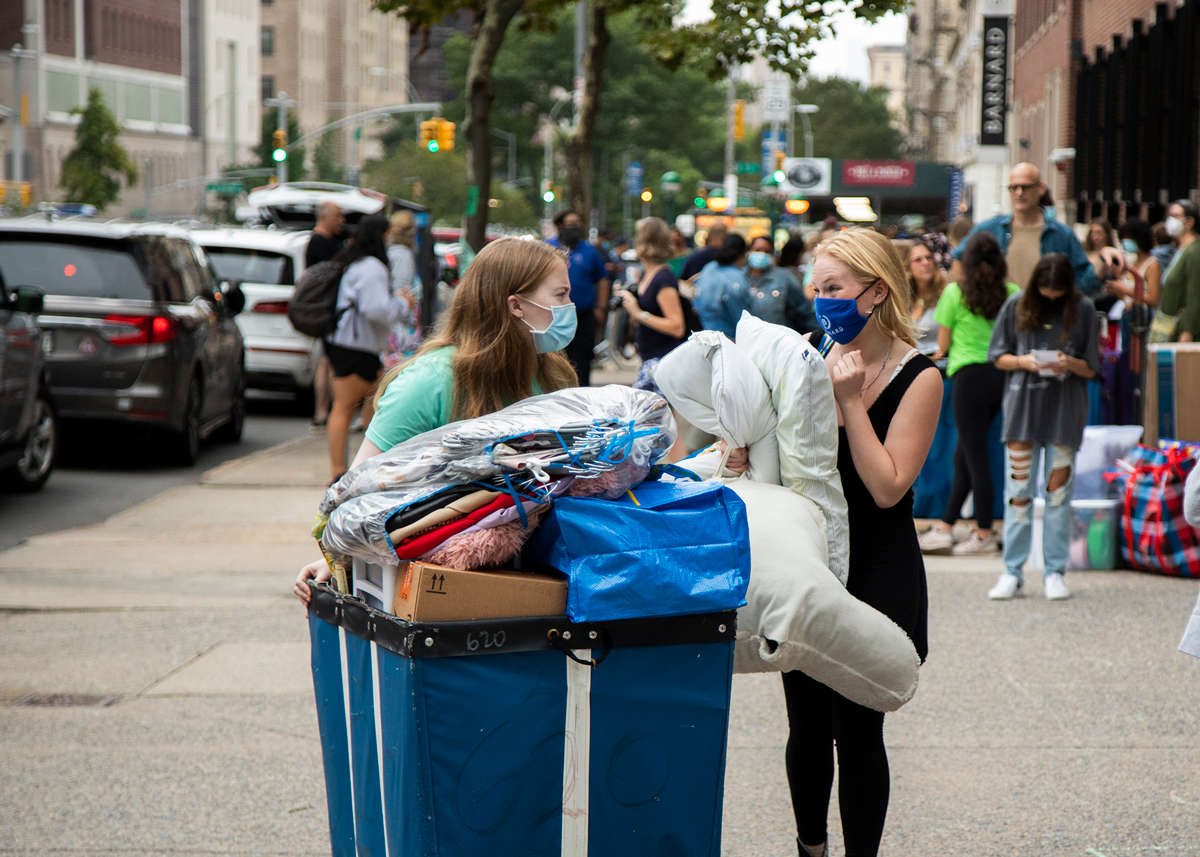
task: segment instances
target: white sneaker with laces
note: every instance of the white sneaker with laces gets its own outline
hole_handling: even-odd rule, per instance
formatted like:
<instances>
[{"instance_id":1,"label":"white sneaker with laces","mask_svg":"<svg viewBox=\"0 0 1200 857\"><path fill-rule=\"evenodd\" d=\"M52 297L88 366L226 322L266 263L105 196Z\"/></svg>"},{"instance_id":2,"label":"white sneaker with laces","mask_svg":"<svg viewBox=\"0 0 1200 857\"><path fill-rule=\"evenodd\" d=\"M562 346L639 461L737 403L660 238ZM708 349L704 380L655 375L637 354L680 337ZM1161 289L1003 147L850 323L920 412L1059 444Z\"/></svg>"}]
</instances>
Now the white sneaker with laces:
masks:
<instances>
[{"instance_id":1,"label":"white sneaker with laces","mask_svg":"<svg viewBox=\"0 0 1200 857\"><path fill-rule=\"evenodd\" d=\"M1019 594L1022 587L1022 582L1014 575L1006 573L1002 573L999 577L996 584L988 591L988 597L993 600L1009 600Z\"/></svg>"},{"instance_id":2,"label":"white sneaker with laces","mask_svg":"<svg viewBox=\"0 0 1200 857\"><path fill-rule=\"evenodd\" d=\"M919 536L918 541L921 552L929 554L950 552L954 546L953 532L941 530L934 526Z\"/></svg>"},{"instance_id":3,"label":"white sneaker with laces","mask_svg":"<svg viewBox=\"0 0 1200 857\"><path fill-rule=\"evenodd\" d=\"M990 533L982 538L977 532L972 532L967 539L955 545L952 550L952 554L957 556L968 555L995 554L998 550L998 541L995 533Z\"/></svg>"},{"instance_id":4,"label":"white sneaker with laces","mask_svg":"<svg viewBox=\"0 0 1200 857\"><path fill-rule=\"evenodd\" d=\"M1047 600L1064 600L1070 598L1071 594L1064 581L1063 575L1058 573L1053 573L1045 576L1044 581L1044 595Z\"/></svg>"}]
</instances>

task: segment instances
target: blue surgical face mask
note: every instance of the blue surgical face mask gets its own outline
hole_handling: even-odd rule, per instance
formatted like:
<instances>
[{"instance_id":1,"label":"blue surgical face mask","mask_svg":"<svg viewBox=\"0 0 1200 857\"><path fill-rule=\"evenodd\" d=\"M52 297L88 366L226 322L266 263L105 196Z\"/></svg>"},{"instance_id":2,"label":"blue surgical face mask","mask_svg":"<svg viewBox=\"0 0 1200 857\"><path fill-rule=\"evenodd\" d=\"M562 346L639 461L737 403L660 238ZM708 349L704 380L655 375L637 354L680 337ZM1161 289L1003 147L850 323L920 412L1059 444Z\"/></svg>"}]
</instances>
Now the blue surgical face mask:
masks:
<instances>
[{"instance_id":1,"label":"blue surgical face mask","mask_svg":"<svg viewBox=\"0 0 1200 857\"><path fill-rule=\"evenodd\" d=\"M552 315L551 323L543 330L536 330L526 319L522 319L532 332L535 349L538 353L549 353L562 350L574 339L577 327L577 317L574 303L548 307L524 298L532 305L550 311Z\"/></svg>"},{"instance_id":2,"label":"blue surgical face mask","mask_svg":"<svg viewBox=\"0 0 1200 857\"><path fill-rule=\"evenodd\" d=\"M747 259L749 267L752 269L764 270L772 266L773 260L769 253L761 251L754 251L749 254Z\"/></svg>"},{"instance_id":3,"label":"blue surgical face mask","mask_svg":"<svg viewBox=\"0 0 1200 857\"><path fill-rule=\"evenodd\" d=\"M863 316L858 309L857 300L875 284L873 283L865 288L854 299L815 297L814 306L818 321L827 334L836 342L843 345L852 341L858 336L869 320L869 316Z\"/></svg>"},{"instance_id":4,"label":"blue surgical face mask","mask_svg":"<svg viewBox=\"0 0 1200 857\"><path fill-rule=\"evenodd\" d=\"M1121 240L1121 244L1126 253L1136 255L1139 249L1137 243L1132 239L1126 238Z\"/></svg>"}]
</instances>

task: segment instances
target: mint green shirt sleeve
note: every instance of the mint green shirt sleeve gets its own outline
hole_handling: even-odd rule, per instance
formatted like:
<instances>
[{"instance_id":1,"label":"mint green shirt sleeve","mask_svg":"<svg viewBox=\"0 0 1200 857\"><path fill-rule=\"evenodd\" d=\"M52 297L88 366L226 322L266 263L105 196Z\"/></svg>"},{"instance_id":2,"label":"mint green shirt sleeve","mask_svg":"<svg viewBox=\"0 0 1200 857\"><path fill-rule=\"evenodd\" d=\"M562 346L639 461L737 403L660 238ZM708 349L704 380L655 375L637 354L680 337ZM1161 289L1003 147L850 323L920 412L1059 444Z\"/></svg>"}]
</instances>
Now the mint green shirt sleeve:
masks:
<instances>
[{"instance_id":1,"label":"mint green shirt sleeve","mask_svg":"<svg viewBox=\"0 0 1200 857\"><path fill-rule=\"evenodd\" d=\"M450 422L453 402L453 386L452 349L443 349L423 355L404 369L388 384L366 433L366 438L379 449L385 451L417 435L440 427Z\"/></svg>"}]
</instances>

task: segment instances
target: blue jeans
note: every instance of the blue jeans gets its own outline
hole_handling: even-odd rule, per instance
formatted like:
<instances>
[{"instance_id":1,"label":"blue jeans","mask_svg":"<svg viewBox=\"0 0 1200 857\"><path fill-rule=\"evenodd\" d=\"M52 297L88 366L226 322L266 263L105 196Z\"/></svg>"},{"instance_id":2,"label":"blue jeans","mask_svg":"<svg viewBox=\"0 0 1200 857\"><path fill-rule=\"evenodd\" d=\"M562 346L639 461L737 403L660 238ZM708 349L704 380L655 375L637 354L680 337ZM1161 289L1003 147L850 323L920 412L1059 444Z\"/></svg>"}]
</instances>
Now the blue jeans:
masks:
<instances>
[{"instance_id":1,"label":"blue jeans","mask_svg":"<svg viewBox=\"0 0 1200 857\"><path fill-rule=\"evenodd\" d=\"M1007 573L1023 580L1023 567L1030 553L1032 529L1033 497L1039 460L1043 463L1045 499L1043 526L1044 575L1064 574L1068 557L1071 520L1070 500L1073 489L1075 448L1063 445L1036 443L1029 444L1030 449L1013 449L1024 444L1007 444L1007 473L1006 477L1003 552Z\"/></svg>"}]
</instances>

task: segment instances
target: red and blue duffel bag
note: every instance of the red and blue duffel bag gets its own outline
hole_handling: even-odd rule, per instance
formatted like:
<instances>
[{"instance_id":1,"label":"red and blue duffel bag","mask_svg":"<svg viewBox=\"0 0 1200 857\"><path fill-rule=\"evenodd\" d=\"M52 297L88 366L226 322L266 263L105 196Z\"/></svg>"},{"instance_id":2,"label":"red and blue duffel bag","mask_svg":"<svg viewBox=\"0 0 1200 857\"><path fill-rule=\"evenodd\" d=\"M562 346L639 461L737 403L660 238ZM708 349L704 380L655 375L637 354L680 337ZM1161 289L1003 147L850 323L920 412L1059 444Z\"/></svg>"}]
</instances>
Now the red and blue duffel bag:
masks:
<instances>
[{"instance_id":1,"label":"red and blue duffel bag","mask_svg":"<svg viewBox=\"0 0 1200 857\"><path fill-rule=\"evenodd\" d=\"M1144 571L1182 577L1200 577L1200 532L1190 526L1183 517L1183 501L1184 483L1190 470L1198 464L1195 457L1198 446L1182 445L1163 450L1139 444L1104 475L1107 480L1124 485L1124 504L1121 517L1121 557L1129 567Z\"/></svg>"}]
</instances>

